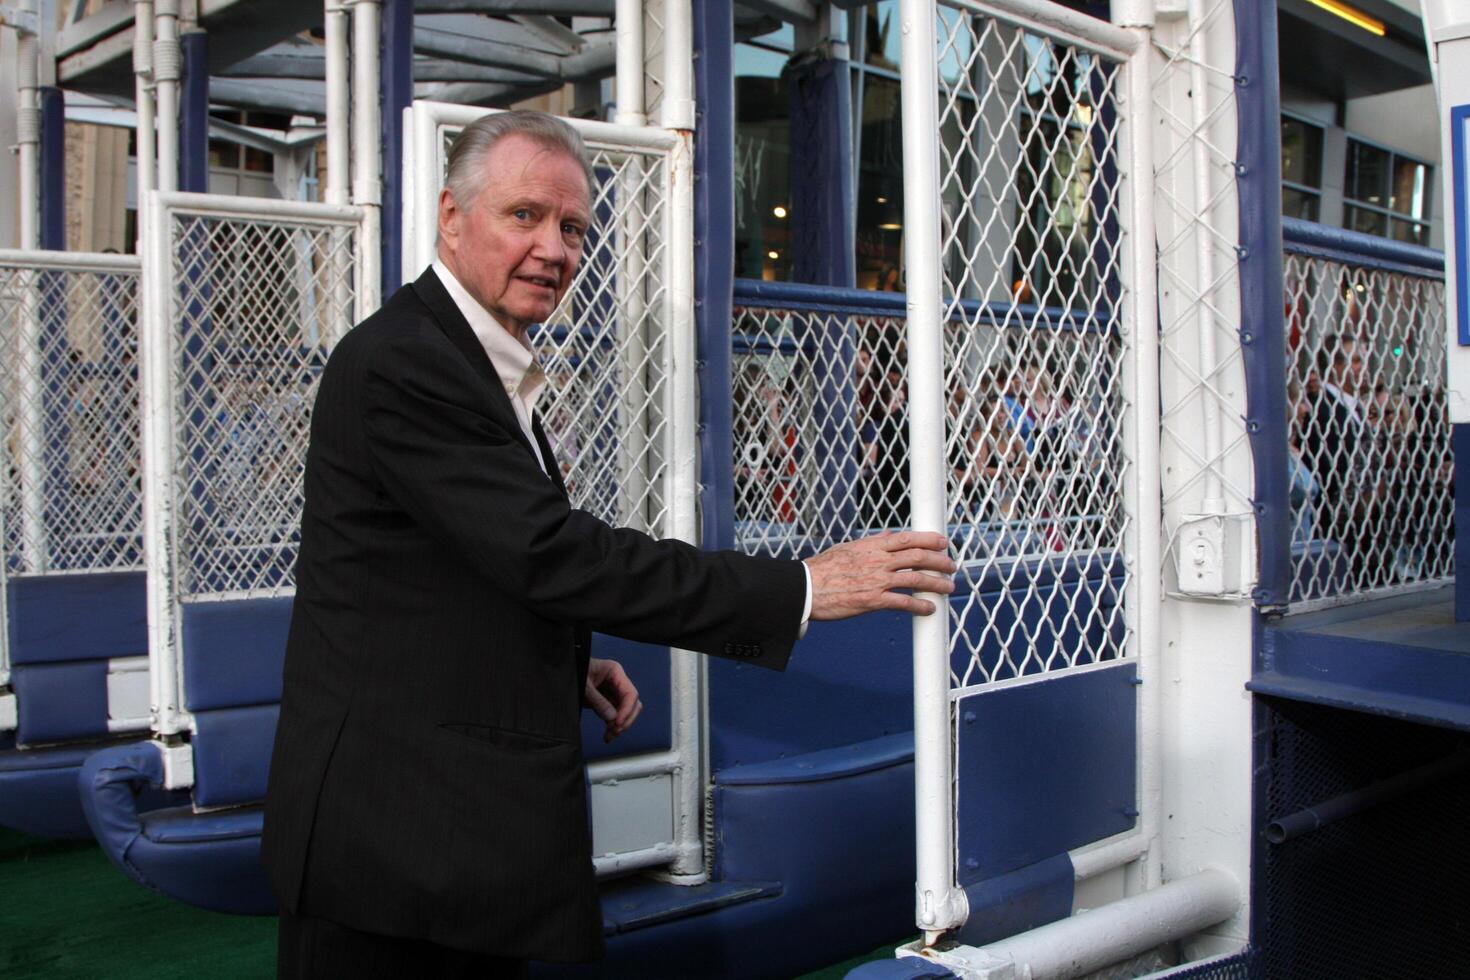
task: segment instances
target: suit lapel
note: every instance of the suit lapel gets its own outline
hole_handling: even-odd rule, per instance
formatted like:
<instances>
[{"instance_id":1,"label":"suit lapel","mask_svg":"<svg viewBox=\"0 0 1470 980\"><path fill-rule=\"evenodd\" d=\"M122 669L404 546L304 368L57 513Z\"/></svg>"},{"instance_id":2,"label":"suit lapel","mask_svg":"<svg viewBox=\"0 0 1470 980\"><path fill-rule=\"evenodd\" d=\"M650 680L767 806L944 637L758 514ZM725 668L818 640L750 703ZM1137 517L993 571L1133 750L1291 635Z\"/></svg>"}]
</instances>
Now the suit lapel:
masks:
<instances>
[{"instance_id":1,"label":"suit lapel","mask_svg":"<svg viewBox=\"0 0 1470 980\"><path fill-rule=\"evenodd\" d=\"M491 400L502 413L508 429L534 458L535 453L521 426L493 363L467 321L433 270L429 268L411 285L420 300L429 308L445 335L483 379L491 390Z\"/></svg>"},{"instance_id":2,"label":"suit lapel","mask_svg":"<svg viewBox=\"0 0 1470 980\"><path fill-rule=\"evenodd\" d=\"M552 449L538 413L532 413L532 428L541 451L542 457L545 461L548 475L554 484L564 496L568 496L567 491L558 461Z\"/></svg>"}]
</instances>

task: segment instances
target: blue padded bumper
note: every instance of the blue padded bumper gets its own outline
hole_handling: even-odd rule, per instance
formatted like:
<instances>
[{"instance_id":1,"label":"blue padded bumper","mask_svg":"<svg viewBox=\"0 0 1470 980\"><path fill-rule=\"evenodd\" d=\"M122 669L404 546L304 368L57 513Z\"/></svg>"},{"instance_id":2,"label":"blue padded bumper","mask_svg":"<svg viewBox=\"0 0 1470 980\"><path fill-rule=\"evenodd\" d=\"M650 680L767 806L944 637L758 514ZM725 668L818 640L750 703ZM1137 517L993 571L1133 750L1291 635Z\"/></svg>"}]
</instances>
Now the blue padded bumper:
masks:
<instances>
[{"instance_id":1,"label":"blue padded bumper","mask_svg":"<svg viewBox=\"0 0 1470 980\"><path fill-rule=\"evenodd\" d=\"M38 749L11 749L0 752L0 825L37 837L87 839L91 834L78 799L77 778L83 763L98 747L90 746Z\"/></svg>"},{"instance_id":2,"label":"blue padded bumper","mask_svg":"<svg viewBox=\"0 0 1470 980\"><path fill-rule=\"evenodd\" d=\"M196 907L238 914L274 914L277 907L260 863L260 838L264 812L257 806L196 814L188 804L141 814L137 800L146 789L163 785L162 758L154 743L139 742L104 750L91 756L80 769L79 785L85 817L107 856L130 877L146 887Z\"/></svg>"}]
</instances>

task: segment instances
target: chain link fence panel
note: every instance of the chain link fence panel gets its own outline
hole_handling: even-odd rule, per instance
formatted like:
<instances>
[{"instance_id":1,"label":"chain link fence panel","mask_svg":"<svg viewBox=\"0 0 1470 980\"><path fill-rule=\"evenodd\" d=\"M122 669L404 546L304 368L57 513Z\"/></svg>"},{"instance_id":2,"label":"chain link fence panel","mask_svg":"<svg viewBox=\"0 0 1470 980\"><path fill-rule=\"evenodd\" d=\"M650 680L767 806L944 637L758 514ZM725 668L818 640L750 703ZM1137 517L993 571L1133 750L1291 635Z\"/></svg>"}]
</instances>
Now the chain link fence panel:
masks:
<instances>
[{"instance_id":1,"label":"chain link fence panel","mask_svg":"<svg viewBox=\"0 0 1470 980\"><path fill-rule=\"evenodd\" d=\"M3 505L5 574L102 572L140 569L143 564L137 353L139 268L136 262L121 256L54 255L32 263L20 256L0 259L0 426L5 434L6 466Z\"/></svg>"},{"instance_id":2,"label":"chain link fence panel","mask_svg":"<svg viewBox=\"0 0 1470 980\"><path fill-rule=\"evenodd\" d=\"M1115 315L1121 298L1119 64L1106 55L987 16L957 1L938 26L939 99L943 279L948 302L945 347L949 521L966 593L952 618L952 683L964 687L1115 659L1130 654L1122 597L1130 574L1120 560L1125 528L1122 373L1124 350Z\"/></svg>"},{"instance_id":3,"label":"chain link fence panel","mask_svg":"<svg viewBox=\"0 0 1470 980\"><path fill-rule=\"evenodd\" d=\"M1453 455L1444 376L1446 329L1443 279L1289 252L1285 258L1287 341L1288 466L1291 477L1293 609L1442 583L1454 577L1454 523Z\"/></svg>"},{"instance_id":4,"label":"chain link fence panel","mask_svg":"<svg viewBox=\"0 0 1470 980\"><path fill-rule=\"evenodd\" d=\"M269 597L293 591L311 410L320 376L334 340L349 328L355 315L357 227L354 222L168 210L163 211L171 256L166 301L172 324L171 338L175 587L179 599Z\"/></svg>"}]
</instances>

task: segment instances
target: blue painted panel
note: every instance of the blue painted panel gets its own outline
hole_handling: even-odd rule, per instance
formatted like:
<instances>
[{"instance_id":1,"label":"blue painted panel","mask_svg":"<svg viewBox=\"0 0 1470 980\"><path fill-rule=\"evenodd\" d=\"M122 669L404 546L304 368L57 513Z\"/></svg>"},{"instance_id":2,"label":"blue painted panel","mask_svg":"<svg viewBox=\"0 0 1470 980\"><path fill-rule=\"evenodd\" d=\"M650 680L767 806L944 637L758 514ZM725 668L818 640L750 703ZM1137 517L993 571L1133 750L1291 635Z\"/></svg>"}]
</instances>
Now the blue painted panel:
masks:
<instances>
[{"instance_id":1,"label":"blue painted panel","mask_svg":"<svg viewBox=\"0 0 1470 980\"><path fill-rule=\"evenodd\" d=\"M733 547L734 481L733 473L731 324L734 265L734 155L733 6L731 0L706 0L693 5L694 76L698 124L695 131L695 229L694 276L699 406L701 546L712 549Z\"/></svg>"},{"instance_id":2,"label":"blue painted panel","mask_svg":"<svg viewBox=\"0 0 1470 980\"><path fill-rule=\"evenodd\" d=\"M142 571L95 574L56 574L13 578L6 584L12 662L16 665L145 655L148 648L146 614L146 575Z\"/></svg>"},{"instance_id":3,"label":"blue painted panel","mask_svg":"<svg viewBox=\"0 0 1470 980\"><path fill-rule=\"evenodd\" d=\"M1275 1L1236 0L1234 17L1238 32L1236 50L1237 143L1235 169L1239 208L1237 263L1241 300L1240 342L1247 382L1246 428L1254 460L1253 510L1258 538L1258 581L1253 598L1261 605L1282 605L1288 601L1291 584L1290 554L1291 526L1287 440L1286 355L1283 279L1280 122L1280 94L1274 62L1276 14Z\"/></svg>"},{"instance_id":4,"label":"blue painted panel","mask_svg":"<svg viewBox=\"0 0 1470 980\"><path fill-rule=\"evenodd\" d=\"M287 635L291 618L292 598L284 597L212 602L185 603L182 607L180 628L183 646L185 701L190 711L279 702Z\"/></svg>"},{"instance_id":5,"label":"blue painted panel","mask_svg":"<svg viewBox=\"0 0 1470 980\"><path fill-rule=\"evenodd\" d=\"M637 688L644 707L634 726L609 745L602 740L606 725L593 712L584 710L581 717L581 736L584 758L590 761L611 757L666 750L671 746L671 730L670 663L668 649L601 634L593 634L592 656L619 661Z\"/></svg>"},{"instance_id":6,"label":"blue painted panel","mask_svg":"<svg viewBox=\"0 0 1470 980\"><path fill-rule=\"evenodd\" d=\"M276 725L279 718L279 705L269 705L200 712L195 715L196 730L192 740L194 755L195 780L193 799L197 805L207 807L259 802L264 799Z\"/></svg>"},{"instance_id":7,"label":"blue painted panel","mask_svg":"<svg viewBox=\"0 0 1470 980\"><path fill-rule=\"evenodd\" d=\"M958 720L956 770L958 879L963 886L980 882L1131 828L1136 819L1136 673L1133 663L1122 663L1033 682L984 690L961 698L955 706Z\"/></svg>"},{"instance_id":8,"label":"blue painted panel","mask_svg":"<svg viewBox=\"0 0 1470 980\"><path fill-rule=\"evenodd\" d=\"M1247 686L1255 692L1406 719L1415 722L1470 730L1470 624L1456 622L1451 589L1356 604L1264 623L1258 641L1259 669Z\"/></svg>"},{"instance_id":9,"label":"blue painted panel","mask_svg":"<svg viewBox=\"0 0 1470 980\"><path fill-rule=\"evenodd\" d=\"M71 663L17 666L12 670L11 685L15 692L18 711L17 738L22 745L106 736L108 712L106 683L107 665L105 661L82 661Z\"/></svg>"},{"instance_id":10,"label":"blue painted panel","mask_svg":"<svg viewBox=\"0 0 1470 980\"><path fill-rule=\"evenodd\" d=\"M722 660L710 661L711 759L716 770L854 743L912 730L912 628L909 616L897 613L879 613L848 621L812 623L783 674ZM1123 629L1121 614L1114 614L1121 597L1121 563L1113 554L1070 561L1033 561L1025 575L1038 583L1038 594L1027 602L1007 590L1005 566L975 585L981 595L968 621L978 625L985 610L992 610L1000 627L980 644L982 660L993 670L1002 652L996 636L1005 635L1018 615L1033 626L1046 619L1060 638L1056 650L1098 649L1111 631L1115 647ZM956 615L971 599L968 587L961 581L950 601ZM962 670L968 647L957 652L955 667ZM1075 609L1067 605L1080 593L1097 601L1079 599ZM1044 660L1053 650L1047 646L1036 653ZM1022 660L1019 650L1011 658Z\"/></svg>"},{"instance_id":11,"label":"blue painted panel","mask_svg":"<svg viewBox=\"0 0 1470 980\"><path fill-rule=\"evenodd\" d=\"M1462 529L1470 528L1470 425L1452 425L1452 447L1454 463L1454 486L1455 490L1454 509L1454 526ZM1456 595L1455 610L1456 621L1470 622L1470 573L1455 576ZM1455 537L1454 568L1470 570L1470 532Z\"/></svg>"},{"instance_id":12,"label":"blue painted panel","mask_svg":"<svg viewBox=\"0 0 1470 980\"><path fill-rule=\"evenodd\" d=\"M1069 917L1073 907L1075 872L1071 859L1065 852L1036 863L965 888L969 911L968 919L956 933L956 938L965 944L977 947Z\"/></svg>"},{"instance_id":13,"label":"blue painted panel","mask_svg":"<svg viewBox=\"0 0 1470 980\"><path fill-rule=\"evenodd\" d=\"M181 35L182 79L179 86L178 187L179 191L205 193L209 190L208 134L209 76L208 34L201 31L192 31Z\"/></svg>"},{"instance_id":14,"label":"blue painted panel","mask_svg":"<svg viewBox=\"0 0 1470 980\"><path fill-rule=\"evenodd\" d=\"M1461 346L1470 345L1470 302L1470 258L1467 254L1467 247L1470 243L1470 224L1467 220L1467 192L1465 168L1470 162L1466 155L1465 130L1470 117L1470 104L1451 107L1450 120L1452 150L1453 214L1453 230L1456 246L1456 303L1458 340Z\"/></svg>"},{"instance_id":15,"label":"blue painted panel","mask_svg":"<svg viewBox=\"0 0 1470 980\"><path fill-rule=\"evenodd\" d=\"M39 208L39 247L48 250L66 250L65 119L65 107L63 90L53 85L43 85L39 90L41 133L39 152L40 195Z\"/></svg>"}]
</instances>

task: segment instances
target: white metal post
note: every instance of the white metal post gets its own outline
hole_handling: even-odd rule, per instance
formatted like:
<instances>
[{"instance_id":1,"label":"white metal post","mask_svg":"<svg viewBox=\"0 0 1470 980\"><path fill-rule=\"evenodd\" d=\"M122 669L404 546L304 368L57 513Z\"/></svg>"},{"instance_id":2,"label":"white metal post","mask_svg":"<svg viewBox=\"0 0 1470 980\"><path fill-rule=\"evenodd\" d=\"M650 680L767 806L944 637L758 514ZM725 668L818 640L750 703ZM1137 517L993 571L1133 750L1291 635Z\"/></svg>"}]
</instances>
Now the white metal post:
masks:
<instances>
[{"instance_id":1,"label":"white metal post","mask_svg":"<svg viewBox=\"0 0 1470 980\"><path fill-rule=\"evenodd\" d=\"M696 421L694 275L693 33L690 0L665 0L662 126L678 137L670 160L667 240L665 418L670 428L671 457L665 501L670 510L670 534L682 540L697 544L699 535L697 504L699 467ZM671 652L671 687L673 695L672 744L681 760L674 772L675 842L677 856L670 870L690 885L705 879L702 821L707 762L705 719L707 664L702 656L676 649Z\"/></svg>"},{"instance_id":2,"label":"white metal post","mask_svg":"<svg viewBox=\"0 0 1470 980\"><path fill-rule=\"evenodd\" d=\"M178 186L179 143L179 84L182 72L182 53L179 38L179 0L156 0L153 54L153 75L155 84L157 137L156 188L162 191L175 191Z\"/></svg>"},{"instance_id":3,"label":"white metal post","mask_svg":"<svg viewBox=\"0 0 1470 980\"><path fill-rule=\"evenodd\" d=\"M35 277L30 277L23 292L17 341L18 370L15 395L19 448L18 470L21 494L21 565L26 572L40 572L46 569L47 540L44 523L45 439L42 399L40 294ZM28 4L29 24L22 24L18 37L17 58L20 248L34 251L40 247L40 184L39 159L41 135L39 18L36 2Z\"/></svg>"},{"instance_id":4,"label":"white metal post","mask_svg":"<svg viewBox=\"0 0 1470 980\"><path fill-rule=\"evenodd\" d=\"M639 127L646 124L644 85L644 25L642 0L617 0L615 15L616 45L616 122L620 125Z\"/></svg>"},{"instance_id":5,"label":"white metal post","mask_svg":"<svg viewBox=\"0 0 1470 980\"><path fill-rule=\"evenodd\" d=\"M947 532L942 290L937 98L936 7L934 0L901 0L901 90L903 157L905 175L904 238L907 291L907 357L912 527L918 531ZM913 619L915 766L917 852L916 920L928 944L965 920L964 894L954 887L950 747L951 731L948 600L938 593L923 593L936 607L935 613Z\"/></svg>"},{"instance_id":6,"label":"white metal post","mask_svg":"<svg viewBox=\"0 0 1470 980\"><path fill-rule=\"evenodd\" d=\"M17 38L17 133L19 173L18 189L19 195L20 236L18 242L20 249L35 249L39 247L39 153L41 134L41 116L39 104L39 41L32 28L38 23L34 0L29 6L30 26L18 25Z\"/></svg>"},{"instance_id":7,"label":"white metal post","mask_svg":"<svg viewBox=\"0 0 1470 980\"><path fill-rule=\"evenodd\" d=\"M155 116L153 70L154 6L152 0L134 0L134 30L133 61L135 84L136 199L140 216L144 213L144 205L148 192L155 188ZM141 240L143 223L140 217L138 225L139 242L134 244L138 254L142 254Z\"/></svg>"},{"instance_id":8,"label":"white metal post","mask_svg":"<svg viewBox=\"0 0 1470 980\"><path fill-rule=\"evenodd\" d=\"M1127 523L1122 543L1129 574L1124 600L1124 614L1131 628L1131 643L1140 682L1138 712L1138 791L1143 859L1133 865L1129 889L1142 892L1161 882L1158 830L1162 796L1162 683L1160 665L1161 564L1162 512L1160 463L1159 354L1152 125L1151 31L1154 19L1153 0L1121 0L1114 5L1114 22L1130 31L1138 45L1122 68L1121 143L1123 148L1120 214L1125 241L1124 286L1120 316L1126 347L1121 380L1127 401L1122 430L1125 459L1132 461L1131 477L1122 487Z\"/></svg>"},{"instance_id":9,"label":"white metal post","mask_svg":"<svg viewBox=\"0 0 1470 980\"><path fill-rule=\"evenodd\" d=\"M380 303L381 280L381 181L379 98L380 5L378 0L354 0L352 7L353 37L352 63L353 81L352 101L353 143L353 203L361 207L363 214L356 267L358 301L355 319L360 321L376 310Z\"/></svg>"},{"instance_id":10,"label":"white metal post","mask_svg":"<svg viewBox=\"0 0 1470 980\"><path fill-rule=\"evenodd\" d=\"M142 426L142 478L144 547L146 568L151 699L154 733L163 736L175 735L187 727L181 712L182 691L177 631L177 608L174 593L174 553L172 523L174 519L172 365L172 300L168 288L171 259L171 238L159 191L152 191L141 204L145 223L142 280L145 292L139 341L139 391Z\"/></svg>"},{"instance_id":11,"label":"white metal post","mask_svg":"<svg viewBox=\"0 0 1470 980\"><path fill-rule=\"evenodd\" d=\"M351 106L348 79L349 65L348 9L338 0L325 0L324 13L326 76L326 179L324 199L327 204L344 205L349 204ZM326 323L335 340L350 327L357 311L351 308L350 279L354 257L344 246L348 239L345 231L334 229L331 234L334 245L331 286L328 295Z\"/></svg>"}]
</instances>

